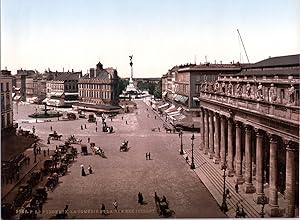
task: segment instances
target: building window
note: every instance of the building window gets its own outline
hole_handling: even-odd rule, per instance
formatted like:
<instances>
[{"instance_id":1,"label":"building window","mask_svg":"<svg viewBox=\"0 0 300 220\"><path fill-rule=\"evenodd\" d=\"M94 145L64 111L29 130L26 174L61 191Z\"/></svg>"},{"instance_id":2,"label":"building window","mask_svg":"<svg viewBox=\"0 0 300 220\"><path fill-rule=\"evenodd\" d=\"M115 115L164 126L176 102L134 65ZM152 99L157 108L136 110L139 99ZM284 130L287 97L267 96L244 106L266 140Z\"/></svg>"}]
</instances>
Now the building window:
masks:
<instances>
[{"instance_id":1,"label":"building window","mask_svg":"<svg viewBox=\"0 0 300 220\"><path fill-rule=\"evenodd\" d=\"M7 92L10 91L9 88L9 83L7 81L6 86L6 90Z\"/></svg>"},{"instance_id":2,"label":"building window","mask_svg":"<svg viewBox=\"0 0 300 220\"><path fill-rule=\"evenodd\" d=\"M1 83L1 92L5 91L4 90L3 87L3 83Z\"/></svg>"}]
</instances>

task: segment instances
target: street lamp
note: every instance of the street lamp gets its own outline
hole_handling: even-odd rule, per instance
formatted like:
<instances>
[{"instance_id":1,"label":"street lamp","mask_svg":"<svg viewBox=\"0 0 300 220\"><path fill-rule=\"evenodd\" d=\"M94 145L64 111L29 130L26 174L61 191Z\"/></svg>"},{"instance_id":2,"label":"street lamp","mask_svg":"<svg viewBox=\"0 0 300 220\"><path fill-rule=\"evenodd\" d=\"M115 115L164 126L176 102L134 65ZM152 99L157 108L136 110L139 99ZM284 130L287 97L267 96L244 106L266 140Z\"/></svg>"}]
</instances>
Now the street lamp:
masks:
<instances>
[{"instance_id":1,"label":"street lamp","mask_svg":"<svg viewBox=\"0 0 300 220\"><path fill-rule=\"evenodd\" d=\"M268 199L263 193L263 197L262 195L260 203L262 205L261 214L260 212L261 218L264 218L265 213L264 210L265 205L268 204Z\"/></svg>"},{"instance_id":2,"label":"street lamp","mask_svg":"<svg viewBox=\"0 0 300 220\"><path fill-rule=\"evenodd\" d=\"M194 158L193 150L194 144L193 142L195 138L193 133L191 140L192 140L192 161L190 167L191 169L195 169Z\"/></svg>"},{"instance_id":3,"label":"street lamp","mask_svg":"<svg viewBox=\"0 0 300 220\"><path fill-rule=\"evenodd\" d=\"M181 129L179 135L181 139L181 143L180 147L181 147L180 151L180 155L183 155L184 154L183 149L182 137L183 133Z\"/></svg>"},{"instance_id":4,"label":"street lamp","mask_svg":"<svg viewBox=\"0 0 300 220\"><path fill-rule=\"evenodd\" d=\"M225 163L223 166L222 164L222 169L224 173L223 174L223 199L221 207L220 207L221 209L224 213L228 211L228 207L226 201L227 194L226 191L226 171L227 167Z\"/></svg>"}]
</instances>

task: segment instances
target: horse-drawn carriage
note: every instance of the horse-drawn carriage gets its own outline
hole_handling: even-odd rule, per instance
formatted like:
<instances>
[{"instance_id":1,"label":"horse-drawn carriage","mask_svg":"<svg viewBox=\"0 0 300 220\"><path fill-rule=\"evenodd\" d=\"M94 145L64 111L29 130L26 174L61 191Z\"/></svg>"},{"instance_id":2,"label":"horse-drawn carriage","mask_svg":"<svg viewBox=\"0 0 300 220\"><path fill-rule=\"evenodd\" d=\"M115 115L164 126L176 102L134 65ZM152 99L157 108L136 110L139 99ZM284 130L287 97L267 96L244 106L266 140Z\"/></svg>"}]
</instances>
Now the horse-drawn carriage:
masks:
<instances>
[{"instance_id":1,"label":"horse-drawn carriage","mask_svg":"<svg viewBox=\"0 0 300 220\"><path fill-rule=\"evenodd\" d=\"M53 189L57 186L58 182L58 178L59 178L57 173L54 173L50 176L49 176L45 185L46 188L52 190L53 192Z\"/></svg>"},{"instance_id":2,"label":"horse-drawn carriage","mask_svg":"<svg viewBox=\"0 0 300 220\"><path fill-rule=\"evenodd\" d=\"M167 201L165 196L164 196L160 199L155 193L155 202L158 214L161 216L165 217L169 217L173 215L174 213L175 215L175 212L169 208L169 204L168 201Z\"/></svg>"},{"instance_id":3,"label":"horse-drawn carriage","mask_svg":"<svg viewBox=\"0 0 300 220\"><path fill-rule=\"evenodd\" d=\"M96 148L95 143L90 143L90 147L92 151L93 151L95 155L98 155L102 157L102 158L106 158L106 157L103 150L99 147L97 147Z\"/></svg>"},{"instance_id":4,"label":"horse-drawn carriage","mask_svg":"<svg viewBox=\"0 0 300 220\"><path fill-rule=\"evenodd\" d=\"M66 143L73 144L81 144L82 140L83 139L79 139L77 138L73 135L72 135L67 139Z\"/></svg>"},{"instance_id":5,"label":"horse-drawn carriage","mask_svg":"<svg viewBox=\"0 0 300 220\"><path fill-rule=\"evenodd\" d=\"M49 134L49 138L50 138L54 140L60 140L62 136L63 135L58 135L56 131L54 131L54 132Z\"/></svg>"},{"instance_id":6,"label":"horse-drawn carriage","mask_svg":"<svg viewBox=\"0 0 300 220\"><path fill-rule=\"evenodd\" d=\"M84 155L88 155L87 145L83 144L81 144L81 154Z\"/></svg>"},{"instance_id":7,"label":"horse-drawn carriage","mask_svg":"<svg viewBox=\"0 0 300 220\"><path fill-rule=\"evenodd\" d=\"M23 203L29 198L30 198L30 197L32 193L32 186L29 184L21 184L19 188L16 196L14 201L15 207L19 207L22 206Z\"/></svg>"},{"instance_id":8,"label":"horse-drawn carriage","mask_svg":"<svg viewBox=\"0 0 300 220\"><path fill-rule=\"evenodd\" d=\"M120 151L126 151L124 152L128 151L129 147L128 149L128 141L124 141L120 147Z\"/></svg>"}]
</instances>

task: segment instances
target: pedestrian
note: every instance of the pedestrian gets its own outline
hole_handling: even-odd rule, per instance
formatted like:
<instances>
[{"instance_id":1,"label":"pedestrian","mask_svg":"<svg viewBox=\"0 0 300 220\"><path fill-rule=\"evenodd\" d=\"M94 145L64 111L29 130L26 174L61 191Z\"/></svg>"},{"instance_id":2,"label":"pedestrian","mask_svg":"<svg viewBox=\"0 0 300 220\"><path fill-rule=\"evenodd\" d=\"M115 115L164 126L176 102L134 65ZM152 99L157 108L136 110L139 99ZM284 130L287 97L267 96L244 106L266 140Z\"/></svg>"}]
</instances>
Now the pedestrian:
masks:
<instances>
[{"instance_id":1,"label":"pedestrian","mask_svg":"<svg viewBox=\"0 0 300 220\"><path fill-rule=\"evenodd\" d=\"M47 151L48 151L47 153L49 157L49 149L49 147Z\"/></svg>"},{"instance_id":2,"label":"pedestrian","mask_svg":"<svg viewBox=\"0 0 300 220\"><path fill-rule=\"evenodd\" d=\"M101 214L105 216L106 214L105 206L102 202L101 210Z\"/></svg>"},{"instance_id":3,"label":"pedestrian","mask_svg":"<svg viewBox=\"0 0 300 220\"><path fill-rule=\"evenodd\" d=\"M235 185L235 189L236 193L239 193L239 187L237 182Z\"/></svg>"},{"instance_id":4,"label":"pedestrian","mask_svg":"<svg viewBox=\"0 0 300 220\"><path fill-rule=\"evenodd\" d=\"M90 138L88 136L88 143L90 143Z\"/></svg>"},{"instance_id":5,"label":"pedestrian","mask_svg":"<svg viewBox=\"0 0 300 220\"><path fill-rule=\"evenodd\" d=\"M85 169L84 171L84 167L85 166L81 165L81 176L86 176Z\"/></svg>"},{"instance_id":6,"label":"pedestrian","mask_svg":"<svg viewBox=\"0 0 300 220\"><path fill-rule=\"evenodd\" d=\"M34 135L35 133L35 126L33 126L32 131Z\"/></svg>"},{"instance_id":7,"label":"pedestrian","mask_svg":"<svg viewBox=\"0 0 300 220\"><path fill-rule=\"evenodd\" d=\"M155 190L155 197L154 195L155 202L158 202L159 200L159 198Z\"/></svg>"},{"instance_id":8,"label":"pedestrian","mask_svg":"<svg viewBox=\"0 0 300 220\"><path fill-rule=\"evenodd\" d=\"M81 124L81 130L83 130L83 126Z\"/></svg>"},{"instance_id":9,"label":"pedestrian","mask_svg":"<svg viewBox=\"0 0 300 220\"><path fill-rule=\"evenodd\" d=\"M158 127L158 131L160 132L160 127Z\"/></svg>"},{"instance_id":10,"label":"pedestrian","mask_svg":"<svg viewBox=\"0 0 300 220\"><path fill-rule=\"evenodd\" d=\"M46 150L44 149L43 153L44 151L44 157L46 157Z\"/></svg>"},{"instance_id":11,"label":"pedestrian","mask_svg":"<svg viewBox=\"0 0 300 220\"><path fill-rule=\"evenodd\" d=\"M126 119L126 124L128 124L127 121Z\"/></svg>"},{"instance_id":12,"label":"pedestrian","mask_svg":"<svg viewBox=\"0 0 300 220\"><path fill-rule=\"evenodd\" d=\"M156 119L156 114L154 118Z\"/></svg>"},{"instance_id":13,"label":"pedestrian","mask_svg":"<svg viewBox=\"0 0 300 220\"><path fill-rule=\"evenodd\" d=\"M123 117L122 115L122 119L123 121Z\"/></svg>"},{"instance_id":14,"label":"pedestrian","mask_svg":"<svg viewBox=\"0 0 300 220\"><path fill-rule=\"evenodd\" d=\"M112 120L112 116L110 119L111 119L111 123L113 119Z\"/></svg>"},{"instance_id":15,"label":"pedestrian","mask_svg":"<svg viewBox=\"0 0 300 220\"><path fill-rule=\"evenodd\" d=\"M50 144L50 137L48 137L47 144Z\"/></svg>"},{"instance_id":16,"label":"pedestrian","mask_svg":"<svg viewBox=\"0 0 300 220\"><path fill-rule=\"evenodd\" d=\"M148 153L146 153L146 160L148 160Z\"/></svg>"},{"instance_id":17,"label":"pedestrian","mask_svg":"<svg viewBox=\"0 0 300 220\"><path fill-rule=\"evenodd\" d=\"M148 107L147 110L148 112Z\"/></svg>"},{"instance_id":18,"label":"pedestrian","mask_svg":"<svg viewBox=\"0 0 300 220\"><path fill-rule=\"evenodd\" d=\"M51 125L50 128L51 132L53 129Z\"/></svg>"},{"instance_id":19,"label":"pedestrian","mask_svg":"<svg viewBox=\"0 0 300 220\"><path fill-rule=\"evenodd\" d=\"M87 129L86 124L84 125L85 129Z\"/></svg>"},{"instance_id":20,"label":"pedestrian","mask_svg":"<svg viewBox=\"0 0 300 220\"><path fill-rule=\"evenodd\" d=\"M43 203L40 201L38 207L39 205L40 214L42 214Z\"/></svg>"},{"instance_id":21,"label":"pedestrian","mask_svg":"<svg viewBox=\"0 0 300 220\"><path fill-rule=\"evenodd\" d=\"M118 204L116 200L112 203L113 205L115 210L118 210Z\"/></svg>"},{"instance_id":22,"label":"pedestrian","mask_svg":"<svg viewBox=\"0 0 300 220\"><path fill-rule=\"evenodd\" d=\"M96 128L96 133L97 131L97 126Z\"/></svg>"},{"instance_id":23,"label":"pedestrian","mask_svg":"<svg viewBox=\"0 0 300 220\"><path fill-rule=\"evenodd\" d=\"M88 168L89 174L92 174L93 173L91 165L89 165Z\"/></svg>"},{"instance_id":24,"label":"pedestrian","mask_svg":"<svg viewBox=\"0 0 300 220\"><path fill-rule=\"evenodd\" d=\"M97 120L95 123L97 127Z\"/></svg>"},{"instance_id":25,"label":"pedestrian","mask_svg":"<svg viewBox=\"0 0 300 220\"><path fill-rule=\"evenodd\" d=\"M149 151L148 155L148 159L151 160L150 153Z\"/></svg>"},{"instance_id":26,"label":"pedestrian","mask_svg":"<svg viewBox=\"0 0 300 220\"><path fill-rule=\"evenodd\" d=\"M189 159L187 155L186 158L185 157L187 164L189 160Z\"/></svg>"}]
</instances>

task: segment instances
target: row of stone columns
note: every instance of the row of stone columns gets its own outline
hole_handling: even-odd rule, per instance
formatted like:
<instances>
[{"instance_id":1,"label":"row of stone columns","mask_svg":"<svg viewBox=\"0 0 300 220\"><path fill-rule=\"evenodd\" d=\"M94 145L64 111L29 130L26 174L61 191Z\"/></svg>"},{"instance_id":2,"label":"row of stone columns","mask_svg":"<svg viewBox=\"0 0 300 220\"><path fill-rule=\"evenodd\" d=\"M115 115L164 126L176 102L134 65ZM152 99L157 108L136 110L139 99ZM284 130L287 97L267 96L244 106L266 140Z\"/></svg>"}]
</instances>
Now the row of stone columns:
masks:
<instances>
[{"instance_id":1,"label":"row of stone columns","mask_svg":"<svg viewBox=\"0 0 300 220\"><path fill-rule=\"evenodd\" d=\"M221 167L226 164L227 166L227 176L231 177L235 175L235 180L237 184L241 184L245 183L243 189L245 193L254 193L254 199L258 204L262 203L262 198L264 197L263 176L264 175L263 168L263 156L264 148L263 143L264 131L254 128L249 125L245 125L240 122L233 122L232 118L227 117L206 109L202 108L200 112L201 120L201 141L200 150L204 150L204 154L208 154L209 158L216 164L221 163ZM270 175L269 184L269 207L268 211L270 216L281 216L281 212L278 203L278 181L277 177L278 169L278 152L278 145L277 136L273 134L268 134L269 138L270 149L269 153L270 157L269 166ZM295 213L295 200L296 184L295 186L296 176L295 149L290 143L290 141L286 141L286 199L288 202L288 208L286 211L286 217L294 217ZM256 153L255 157L256 171L256 182L254 187L252 179L253 172L252 171L252 140L253 128L256 135ZM242 157L242 146L245 146L245 158ZM245 135L244 140L242 137L242 125L245 129ZM243 158L245 161L245 176L243 176ZM233 141L234 133L233 135L234 123L235 125L235 139ZM226 152L226 134L227 136L227 155ZM226 131L226 121L227 123L227 134ZM235 150L233 144L235 142ZM243 139L245 142L241 143Z\"/></svg>"}]
</instances>

